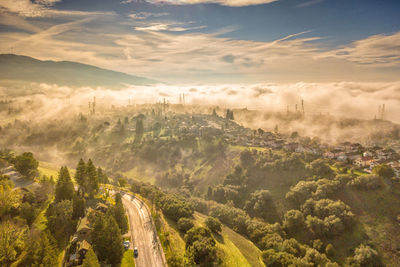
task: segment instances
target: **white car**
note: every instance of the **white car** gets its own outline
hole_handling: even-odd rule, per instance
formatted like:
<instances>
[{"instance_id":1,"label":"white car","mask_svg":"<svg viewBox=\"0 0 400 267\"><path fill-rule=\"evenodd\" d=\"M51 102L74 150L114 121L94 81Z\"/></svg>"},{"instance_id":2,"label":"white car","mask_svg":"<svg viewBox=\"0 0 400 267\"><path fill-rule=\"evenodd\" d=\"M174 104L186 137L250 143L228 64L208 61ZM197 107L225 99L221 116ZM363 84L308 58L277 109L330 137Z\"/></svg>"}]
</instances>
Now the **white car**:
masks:
<instances>
[{"instance_id":1,"label":"white car","mask_svg":"<svg viewBox=\"0 0 400 267\"><path fill-rule=\"evenodd\" d=\"M125 249L125 250L129 249L130 245L130 242L126 240L127 241L123 241L123 245Z\"/></svg>"}]
</instances>

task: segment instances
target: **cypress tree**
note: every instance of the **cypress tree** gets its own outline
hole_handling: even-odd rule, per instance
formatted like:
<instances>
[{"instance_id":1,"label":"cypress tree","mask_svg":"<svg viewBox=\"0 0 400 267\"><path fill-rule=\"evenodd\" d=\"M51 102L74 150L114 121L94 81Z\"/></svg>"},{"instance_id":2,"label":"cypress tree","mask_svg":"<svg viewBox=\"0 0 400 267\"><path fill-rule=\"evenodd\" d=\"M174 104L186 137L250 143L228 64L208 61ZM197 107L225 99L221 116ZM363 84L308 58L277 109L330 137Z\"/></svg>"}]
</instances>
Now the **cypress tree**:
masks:
<instances>
[{"instance_id":1,"label":"cypress tree","mask_svg":"<svg viewBox=\"0 0 400 267\"><path fill-rule=\"evenodd\" d=\"M118 192L115 197L116 204L115 205L111 210L112 214L116 221L119 227L122 234L126 233L128 230L128 221L126 216L125 211L123 207L121 196Z\"/></svg>"},{"instance_id":2,"label":"cypress tree","mask_svg":"<svg viewBox=\"0 0 400 267\"><path fill-rule=\"evenodd\" d=\"M81 157L77 166L75 175L75 179L79 186L79 192L81 192L83 196L85 192L85 184L87 180L86 170L86 166L85 163Z\"/></svg>"},{"instance_id":3,"label":"cypress tree","mask_svg":"<svg viewBox=\"0 0 400 267\"><path fill-rule=\"evenodd\" d=\"M117 223L114 218L108 213L104 215L102 213L97 217L93 227L92 236L92 244L95 251L100 261L105 262L109 264L117 264L121 262L123 252L122 239L120 230Z\"/></svg>"},{"instance_id":4,"label":"cypress tree","mask_svg":"<svg viewBox=\"0 0 400 267\"><path fill-rule=\"evenodd\" d=\"M56 202L58 202L64 200L72 200L75 190L74 192L74 187L67 167L63 166L65 167L61 167L59 173L59 177L56 185L55 196Z\"/></svg>"},{"instance_id":5,"label":"cypress tree","mask_svg":"<svg viewBox=\"0 0 400 267\"><path fill-rule=\"evenodd\" d=\"M100 267L100 264L97 257L92 248L90 248L87 252L83 261L82 267Z\"/></svg>"},{"instance_id":6,"label":"cypress tree","mask_svg":"<svg viewBox=\"0 0 400 267\"><path fill-rule=\"evenodd\" d=\"M86 172L88 180L87 184L89 185L87 186L89 197L93 198L94 194L98 192L99 186L99 184L97 172L96 168L91 160L92 159L89 159L86 166Z\"/></svg>"}]
</instances>

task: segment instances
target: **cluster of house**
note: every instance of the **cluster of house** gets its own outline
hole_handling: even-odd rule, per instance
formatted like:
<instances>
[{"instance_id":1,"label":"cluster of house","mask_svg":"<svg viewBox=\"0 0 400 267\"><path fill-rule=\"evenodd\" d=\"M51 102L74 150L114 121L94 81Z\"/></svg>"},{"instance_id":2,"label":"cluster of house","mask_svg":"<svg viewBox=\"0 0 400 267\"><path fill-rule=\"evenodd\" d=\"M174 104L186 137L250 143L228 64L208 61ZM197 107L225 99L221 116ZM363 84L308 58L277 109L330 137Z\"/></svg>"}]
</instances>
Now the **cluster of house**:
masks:
<instances>
[{"instance_id":1,"label":"cluster of house","mask_svg":"<svg viewBox=\"0 0 400 267\"><path fill-rule=\"evenodd\" d=\"M266 132L257 133L246 128L235 127L235 128L226 130L224 134L226 141L232 144L237 145L252 147L261 147L268 148L276 150L284 149L293 152L304 153L321 154L321 148L309 145L303 142L298 142L288 138L286 138L282 135L278 133Z\"/></svg>"},{"instance_id":2,"label":"cluster of house","mask_svg":"<svg viewBox=\"0 0 400 267\"><path fill-rule=\"evenodd\" d=\"M261 134L256 134L248 132L243 132L242 134L238 134L237 130L230 131L232 132L226 131L225 135L228 142L238 145L264 147L274 149L284 149L288 151L302 153L310 153L323 156L325 158L333 159L351 164L364 169L365 172L371 172L374 167L381 164L385 164L393 168L396 177L400 178L400 155L394 148L383 148L378 146L364 147L358 143L345 142L337 144L334 148L329 148L326 144L311 145L304 142L295 141L290 138L286 138L279 134L268 132L264 132Z\"/></svg>"},{"instance_id":3,"label":"cluster of house","mask_svg":"<svg viewBox=\"0 0 400 267\"><path fill-rule=\"evenodd\" d=\"M284 149L288 151L302 153L310 153L332 159L352 164L369 172L377 165L382 164L386 164L392 167L397 177L400 177L400 158L399 153L394 149L375 146L366 148L358 143L345 142L337 144L333 149L325 144L309 144L309 142L302 142L300 138L288 138L278 133L268 132L263 131L259 132L244 127L232 121L228 121L222 118L209 115L198 115L190 117L182 115L174 117L170 122L181 132L191 133L200 136L205 132L211 133L214 135L223 135L224 140L230 144L251 147L262 147L277 150ZM164 128L169 131L173 125L167 126ZM397 143L398 147L400 152L400 143ZM396 148L392 144L390 147Z\"/></svg>"},{"instance_id":4,"label":"cluster of house","mask_svg":"<svg viewBox=\"0 0 400 267\"><path fill-rule=\"evenodd\" d=\"M86 216L80 219L78 223L76 233L72 236L68 248L67 246L66 254L65 267L75 266L81 266L87 252L91 247L91 234L92 230L90 217L97 212L106 213L108 209L108 206L102 203L98 203L95 207L95 209L89 208L86 211Z\"/></svg>"},{"instance_id":5,"label":"cluster of house","mask_svg":"<svg viewBox=\"0 0 400 267\"><path fill-rule=\"evenodd\" d=\"M396 177L400 177L400 156L394 149L390 148L384 148L377 146L370 147L364 148L361 144L355 143L346 142L339 144L333 149L327 151L322 155L326 158L335 159L344 162L350 163L360 168L363 168L365 172L370 172L376 166L381 164L385 164L392 167L395 173Z\"/></svg>"}]
</instances>

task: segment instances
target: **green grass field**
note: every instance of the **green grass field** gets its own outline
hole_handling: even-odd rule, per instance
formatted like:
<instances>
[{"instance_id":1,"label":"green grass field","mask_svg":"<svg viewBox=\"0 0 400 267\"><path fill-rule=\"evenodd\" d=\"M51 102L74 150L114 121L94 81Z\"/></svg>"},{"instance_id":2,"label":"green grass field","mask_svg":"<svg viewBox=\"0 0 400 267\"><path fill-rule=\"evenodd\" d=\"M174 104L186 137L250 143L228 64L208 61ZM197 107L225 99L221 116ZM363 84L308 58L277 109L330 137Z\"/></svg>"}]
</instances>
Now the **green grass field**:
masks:
<instances>
[{"instance_id":1,"label":"green grass field","mask_svg":"<svg viewBox=\"0 0 400 267\"><path fill-rule=\"evenodd\" d=\"M61 166L59 166L55 164L49 162L39 161L39 166L38 168L40 175L45 175L50 178L52 175L54 179L56 182L58 178L58 173L60 169ZM74 177L75 173L75 169L68 168L72 181L75 182Z\"/></svg>"},{"instance_id":2,"label":"green grass field","mask_svg":"<svg viewBox=\"0 0 400 267\"><path fill-rule=\"evenodd\" d=\"M47 177L54 176L52 177L56 180L58 176L59 167L51 163L41 161L40 160L38 169L41 175L46 175Z\"/></svg>"}]
</instances>

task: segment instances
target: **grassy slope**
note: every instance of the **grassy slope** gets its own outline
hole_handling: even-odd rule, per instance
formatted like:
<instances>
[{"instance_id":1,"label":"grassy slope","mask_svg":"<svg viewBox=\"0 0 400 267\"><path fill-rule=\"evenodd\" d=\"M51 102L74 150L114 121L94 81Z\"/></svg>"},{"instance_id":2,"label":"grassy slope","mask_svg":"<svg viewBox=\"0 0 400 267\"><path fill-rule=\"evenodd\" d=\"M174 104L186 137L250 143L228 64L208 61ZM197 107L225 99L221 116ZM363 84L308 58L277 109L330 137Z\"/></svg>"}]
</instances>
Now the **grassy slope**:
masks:
<instances>
[{"instance_id":1,"label":"grassy slope","mask_svg":"<svg viewBox=\"0 0 400 267\"><path fill-rule=\"evenodd\" d=\"M144 172L140 172L136 167L126 172L123 172L123 175L129 178L143 182L148 182L146 183L154 184L155 183L155 179L153 176L149 175L148 176L144 170Z\"/></svg>"},{"instance_id":2,"label":"grassy slope","mask_svg":"<svg viewBox=\"0 0 400 267\"><path fill-rule=\"evenodd\" d=\"M53 177L56 182L58 178L58 174L61 166L59 166L55 164L49 162L39 161L39 165L38 169L40 173L40 175L45 175L48 177L53 176ZM68 168L72 180L75 184L74 176L75 174L75 169Z\"/></svg>"},{"instance_id":3,"label":"grassy slope","mask_svg":"<svg viewBox=\"0 0 400 267\"><path fill-rule=\"evenodd\" d=\"M213 234L217 242L217 246L222 252L221 259L222 257L222 262L221 266L231 267L252 266L265 266L262 261L261 256L261 252L252 242L225 226L224 225L220 235ZM204 226L204 220L208 217L203 214L196 212L194 216L195 218L195 223Z\"/></svg>"},{"instance_id":4,"label":"grassy slope","mask_svg":"<svg viewBox=\"0 0 400 267\"><path fill-rule=\"evenodd\" d=\"M261 251L251 242L242 236L238 234L229 228L224 226L220 235L213 235L216 240L222 262L220 266L229 267L260 267L265 266L261 259ZM169 247L163 246L167 257L170 255L179 255L183 256L185 252L185 243L182 234L177 229L176 223L168 219L162 218L163 228L160 239L163 245L167 235L169 242ZM204 226L205 215L196 212L194 218L195 224Z\"/></svg>"},{"instance_id":5,"label":"grassy slope","mask_svg":"<svg viewBox=\"0 0 400 267\"><path fill-rule=\"evenodd\" d=\"M58 175L59 167L51 163L41 161L40 160L38 169L41 175L45 175L49 177L52 176L53 176L54 179L57 179Z\"/></svg>"}]
</instances>

